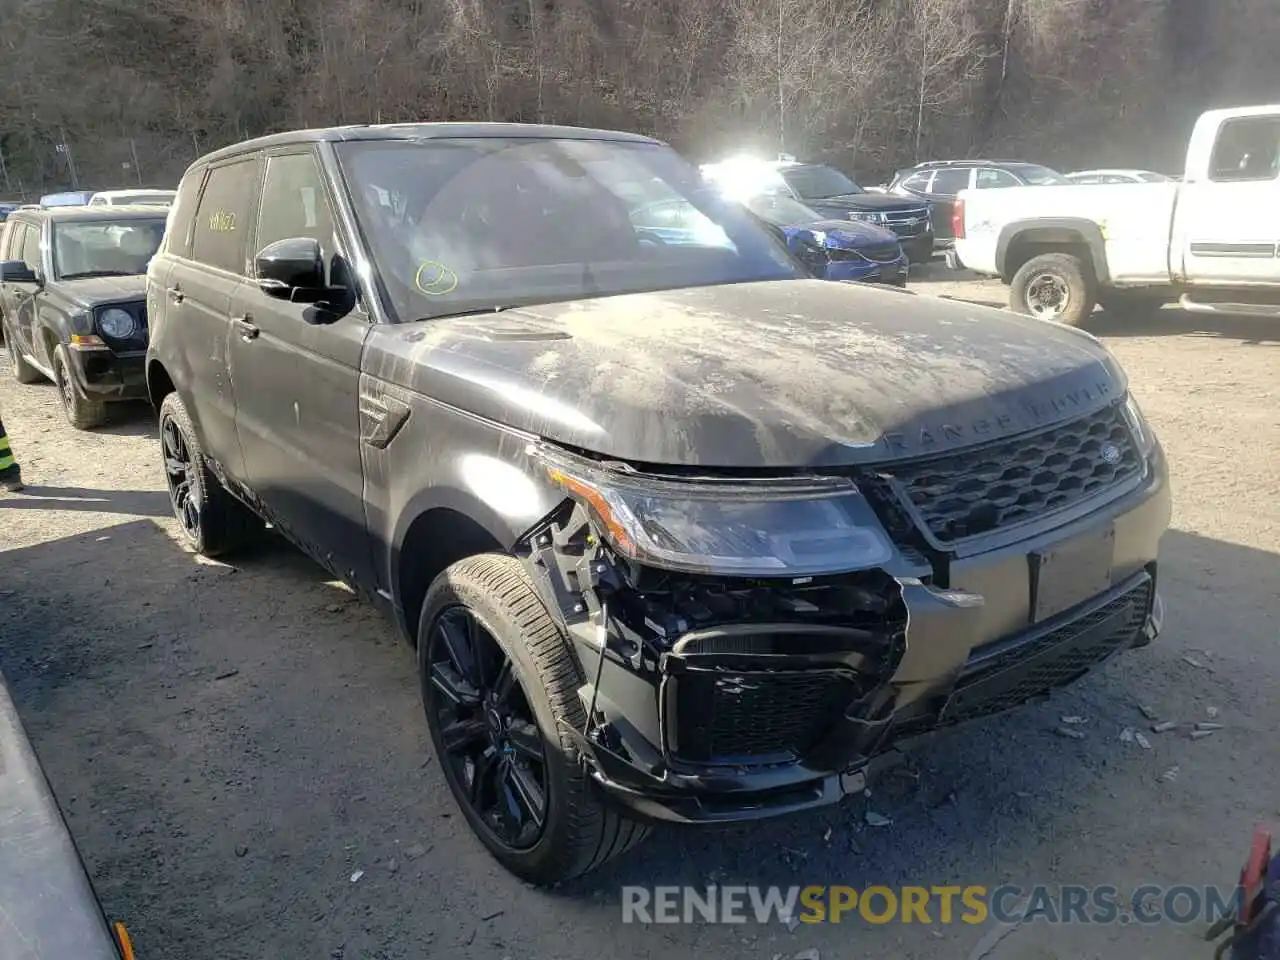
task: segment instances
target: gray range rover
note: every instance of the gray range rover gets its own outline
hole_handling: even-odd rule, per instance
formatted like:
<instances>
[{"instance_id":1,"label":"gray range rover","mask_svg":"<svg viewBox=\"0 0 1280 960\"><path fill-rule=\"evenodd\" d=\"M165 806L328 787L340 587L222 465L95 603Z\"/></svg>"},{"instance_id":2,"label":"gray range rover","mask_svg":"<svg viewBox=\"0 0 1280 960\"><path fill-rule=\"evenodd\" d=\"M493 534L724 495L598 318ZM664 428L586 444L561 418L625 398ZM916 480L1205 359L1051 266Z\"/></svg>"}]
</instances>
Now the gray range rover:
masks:
<instances>
[{"instance_id":1,"label":"gray range rover","mask_svg":"<svg viewBox=\"0 0 1280 960\"><path fill-rule=\"evenodd\" d=\"M587 871L638 842L651 822L721 823L806 811L860 789L869 760L903 738L1016 706L1075 679L1116 652L1151 642L1160 626L1156 550L1171 513L1166 463L1115 359L1089 334L1004 312L809 277L764 225L704 189L697 172L663 144L630 134L543 126L431 124L351 127L273 135L202 157L184 176L161 250L148 269L148 377L175 514L194 549L222 555L261 533L264 519L392 618L416 650L427 722L445 776L472 830L505 866L533 882L550 883ZM668 244L636 222L633 212L665 199L688 202L705 218L693 243Z\"/></svg>"}]
</instances>

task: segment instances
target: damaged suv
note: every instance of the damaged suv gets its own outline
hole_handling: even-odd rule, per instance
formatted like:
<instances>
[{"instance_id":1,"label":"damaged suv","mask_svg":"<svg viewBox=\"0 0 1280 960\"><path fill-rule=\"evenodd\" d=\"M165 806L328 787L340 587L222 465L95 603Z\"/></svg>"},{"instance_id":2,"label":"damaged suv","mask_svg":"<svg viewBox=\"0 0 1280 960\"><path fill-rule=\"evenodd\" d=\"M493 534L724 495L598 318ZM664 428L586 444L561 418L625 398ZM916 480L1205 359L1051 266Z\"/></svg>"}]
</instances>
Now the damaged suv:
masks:
<instances>
[{"instance_id":1,"label":"damaged suv","mask_svg":"<svg viewBox=\"0 0 1280 960\"><path fill-rule=\"evenodd\" d=\"M427 721L441 768L471 828L504 866L534 883L552 883L594 868L639 841L653 821L728 822L805 811L860 789L869 760L902 738L1015 706L1073 680L1118 651L1149 642L1158 631L1157 546L1171 514L1166 464L1114 358L1088 334L1009 313L810 277L760 221L702 187L698 173L666 146L641 136L538 125L427 124L351 127L277 135L219 150L188 169L147 282L152 332L146 369L174 511L193 549L222 555L271 525L394 619L416 649ZM631 221L628 210L668 200L690 203L703 219L691 240L674 245Z\"/></svg>"}]
</instances>

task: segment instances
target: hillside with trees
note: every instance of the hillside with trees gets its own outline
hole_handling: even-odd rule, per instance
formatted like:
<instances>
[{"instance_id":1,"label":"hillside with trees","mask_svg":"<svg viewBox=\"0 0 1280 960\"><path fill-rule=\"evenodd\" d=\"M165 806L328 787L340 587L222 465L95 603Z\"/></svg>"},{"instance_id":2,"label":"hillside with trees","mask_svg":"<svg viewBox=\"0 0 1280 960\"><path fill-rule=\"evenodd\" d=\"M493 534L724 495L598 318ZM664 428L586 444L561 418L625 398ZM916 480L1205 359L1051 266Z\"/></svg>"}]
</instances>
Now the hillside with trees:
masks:
<instances>
[{"instance_id":1,"label":"hillside with trees","mask_svg":"<svg viewBox=\"0 0 1280 960\"><path fill-rule=\"evenodd\" d=\"M1194 115L1211 106L1280 100L1280 3L1275 0L2 0L4 45L0 135L6 193L70 186L73 173L82 186L172 185L194 156L229 142L289 127L428 119L547 121L642 130L666 139L697 160L748 147L826 159L871 180L919 158L984 154L1019 156L1063 167L1117 164L1176 172Z\"/></svg>"}]
</instances>

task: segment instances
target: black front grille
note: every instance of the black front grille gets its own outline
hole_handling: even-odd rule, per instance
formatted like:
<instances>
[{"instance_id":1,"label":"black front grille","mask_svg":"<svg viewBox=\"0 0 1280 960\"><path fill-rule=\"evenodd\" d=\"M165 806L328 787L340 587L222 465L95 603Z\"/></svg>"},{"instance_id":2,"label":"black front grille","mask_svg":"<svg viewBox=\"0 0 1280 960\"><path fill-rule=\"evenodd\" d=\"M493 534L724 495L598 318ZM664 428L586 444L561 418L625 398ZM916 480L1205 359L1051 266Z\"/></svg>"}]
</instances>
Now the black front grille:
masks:
<instances>
[{"instance_id":1,"label":"black front grille","mask_svg":"<svg viewBox=\"0 0 1280 960\"><path fill-rule=\"evenodd\" d=\"M1038 433L940 457L892 466L883 471L891 489L913 508L935 542L947 544L1021 523L1102 495L1141 473L1142 459L1119 407L1109 406L1094 413Z\"/></svg>"},{"instance_id":2,"label":"black front grille","mask_svg":"<svg viewBox=\"0 0 1280 960\"><path fill-rule=\"evenodd\" d=\"M755 762L792 759L806 753L840 716L856 695L856 686L849 675L831 670L763 671L740 672L692 668L675 678L674 707L675 736L669 738L675 757L692 762Z\"/></svg>"},{"instance_id":3,"label":"black front grille","mask_svg":"<svg viewBox=\"0 0 1280 960\"><path fill-rule=\"evenodd\" d=\"M859 247L856 252L863 258L876 262L885 263L895 261L901 255L901 247L896 243L887 243Z\"/></svg>"},{"instance_id":4,"label":"black front grille","mask_svg":"<svg viewBox=\"0 0 1280 960\"><path fill-rule=\"evenodd\" d=\"M1022 641L999 641L973 651L943 714L943 723L954 723L1007 710L1048 694L1051 690L1069 684L1115 652L1130 645L1150 609L1154 582L1145 575L1136 587L1060 626Z\"/></svg>"}]
</instances>

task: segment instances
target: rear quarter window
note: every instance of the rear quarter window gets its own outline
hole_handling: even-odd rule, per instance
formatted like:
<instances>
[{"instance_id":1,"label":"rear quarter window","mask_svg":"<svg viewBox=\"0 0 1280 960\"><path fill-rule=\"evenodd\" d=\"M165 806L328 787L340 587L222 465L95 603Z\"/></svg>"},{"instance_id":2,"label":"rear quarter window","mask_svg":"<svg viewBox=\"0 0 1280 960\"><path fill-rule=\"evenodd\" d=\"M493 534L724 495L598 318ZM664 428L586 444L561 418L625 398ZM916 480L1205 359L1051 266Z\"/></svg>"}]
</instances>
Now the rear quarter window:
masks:
<instances>
[{"instance_id":1,"label":"rear quarter window","mask_svg":"<svg viewBox=\"0 0 1280 960\"><path fill-rule=\"evenodd\" d=\"M181 182L175 200L168 214L164 245L163 249L167 252L183 257L189 257L191 253L191 235L199 199L207 168L202 167L188 172Z\"/></svg>"},{"instance_id":2,"label":"rear quarter window","mask_svg":"<svg viewBox=\"0 0 1280 960\"><path fill-rule=\"evenodd\" d=\"M248 238L252 233L252 214L255 206L254 195L258 187L259 159L254 157L232 162L210 169L198 207L192 232L191 259L217 268L242 275L247 273Z\"/></svg>"}]
</instances>

